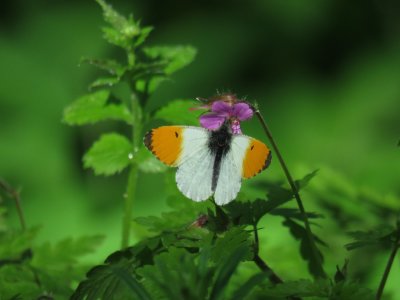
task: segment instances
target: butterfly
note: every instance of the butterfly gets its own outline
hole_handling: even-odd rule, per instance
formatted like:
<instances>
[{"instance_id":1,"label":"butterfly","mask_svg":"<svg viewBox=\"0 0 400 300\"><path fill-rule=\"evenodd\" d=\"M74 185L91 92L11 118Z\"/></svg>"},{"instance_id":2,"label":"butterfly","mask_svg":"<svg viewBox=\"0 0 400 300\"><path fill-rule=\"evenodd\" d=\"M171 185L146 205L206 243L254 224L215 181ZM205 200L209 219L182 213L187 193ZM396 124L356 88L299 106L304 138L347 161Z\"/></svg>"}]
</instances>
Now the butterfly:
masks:
<instances>
[{"instance_id":1,"label":"butterfly","mask_svg":"<svg viewBox=\"0 0 400 300\"><path fill-rule=\"evenodd\" d=\"M201 127L187 126L162 126L147 132L144 138L144 144L159 160L169 166L177 167L176 178L177 187L186 197L196 201L205 201L213 195L216 205L224 205L235 199L241 187L242 179L253 177L268 167L271 161L271 152L265 144L256 139L245 135L233 134L229 125L225 123L218 130L209 130Z\"/></svg>"}]
</instances>

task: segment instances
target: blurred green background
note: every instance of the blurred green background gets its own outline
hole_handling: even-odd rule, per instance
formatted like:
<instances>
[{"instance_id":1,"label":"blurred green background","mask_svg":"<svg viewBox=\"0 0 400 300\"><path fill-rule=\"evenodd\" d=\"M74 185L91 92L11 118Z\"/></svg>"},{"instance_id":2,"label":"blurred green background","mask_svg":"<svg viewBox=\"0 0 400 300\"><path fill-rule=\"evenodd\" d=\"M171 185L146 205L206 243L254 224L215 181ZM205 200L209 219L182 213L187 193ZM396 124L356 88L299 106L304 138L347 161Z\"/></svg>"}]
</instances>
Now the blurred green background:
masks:
<instances>
[{"instance_id":1,"label":"blurred green background","mask_svg":"<svg viewBox=\"0 0 400 300\"><path fill-rule=\"evenodd\" d=\"M304 194L306 208L326 214L319 232L331 246L326 251L329 272L334 274L334 266L352 255L341 246L350 241L343 232L356 229L368 229L378 223L391 211L400 210L400 148L396 146L400 138L400 3L394 0L260 1L138 1L108 1L124 15L132 13L146 25L154 25L155 29L149 39L149 44L191 44L199 50L195 63L174 75L174 80L163 84L151 99L150 107L156 108L176 98L210 97L218 91L231 91L248 100L258 102L294 176L298 178L315 169L320 169L319 174ZM119 247L126 173L111 177L95 177L91 171L82 169L81 157L101 132L124 128L112 122L81 128L71 128L61 122L64 107L86 92L88 84L97 76L96 69L79 63L81 56L106 57L120 55L103 40L100 28L103 24L100 7L93 1L16 1L2 1L0 31L0 176L22 189L23 208L29 225L42 224L40 241L56 241L69 236L104 234L107 240L92 259L97 262ZM265 220L262 249L267 262L283 276L291 279L308 276L298 253L297 243L280 224L281 220L272 218ZM162 194L163 175L141 175L134 216L156 215L167 208ZM374 289L383 270L386 255L370 257L364 254L354 257L354 270ZM261 180L283 180L282 170L274 159L271 168L253 182L245 182L242 195L264 196L252 188ZM266 141L256 120L243 124L245 133ZM400 274L398 258L388 283L390 292L395 293ZM372 268L376 270L376 276L363 276L363 271ZM16 227L16 214L10 209ZM342 209L334 211L338 202Z\"/></svg>"}]
</instances>

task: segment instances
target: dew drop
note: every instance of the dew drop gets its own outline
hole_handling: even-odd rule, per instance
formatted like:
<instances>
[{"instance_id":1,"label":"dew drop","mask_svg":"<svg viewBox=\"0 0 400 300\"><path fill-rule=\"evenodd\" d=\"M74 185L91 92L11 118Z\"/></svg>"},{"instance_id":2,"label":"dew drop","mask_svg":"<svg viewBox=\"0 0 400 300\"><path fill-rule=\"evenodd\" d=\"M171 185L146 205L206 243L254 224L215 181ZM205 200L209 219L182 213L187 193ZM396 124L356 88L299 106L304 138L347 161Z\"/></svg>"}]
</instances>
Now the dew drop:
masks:
<instances>
[{"instance_id":1,"label":"dew drop","mask_svg":"<svg viewBox=\"0 0 400 300\"><path fill-rule=\"evenodd\" d=\"M128 157L131 161L133 159L133 155L134 154L130 153L129 152Z\"/></svg>"}]
</instances>

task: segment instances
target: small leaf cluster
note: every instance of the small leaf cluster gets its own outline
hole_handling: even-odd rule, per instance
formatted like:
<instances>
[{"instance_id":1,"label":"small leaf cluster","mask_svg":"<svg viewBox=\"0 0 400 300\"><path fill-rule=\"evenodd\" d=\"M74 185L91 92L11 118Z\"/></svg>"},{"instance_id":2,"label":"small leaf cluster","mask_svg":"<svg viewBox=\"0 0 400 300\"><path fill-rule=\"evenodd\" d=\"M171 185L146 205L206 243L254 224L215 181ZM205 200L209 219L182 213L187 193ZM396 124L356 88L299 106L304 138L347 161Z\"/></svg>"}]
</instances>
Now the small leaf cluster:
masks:
<instances>
[{"instance_id":1,"label":"small leaf cluster","mask_svg":"<svg viewBox=\"0 0 400 300\"><path fill-rule=\"evenodd\" d=\"M170 122L176 122L175 116L182 116L181 124L193 123L194 118L187 117L187 109L193 105L193 101L185 100L177 100L170 102L168 106L156 111L148 111L146 105L151 95L162 82L170 78L172 74L189 64L195 58L196 50L190 46L145 46L144 44L153 29L151 26L141 26L140 21L134 19L132 15L125 17L119 13L103 0L97 0L103 11L104 19L108 25L103 28L104 39L123 51L126 58L124 62L112 59L83 58L81 63L87 63L98 68L107 75L98 78L89 85L90 93L79 98L69 105L64 111L63 121L69 125L87 125L109 120L121 122L132 129L132 138L116 132L109 132L102 135L93 145L83 157L84 167L93 169L96 175L112 175L120 172L134 163L143 172L162 172L167 169L149 153L144 148L141 141L143 127L153 119L160 119Z\"/></svg>"},{"instance_id":2,"label":"small leaf cluster","mask_svg":"<svg viewBox=\"0 0 400 300\"><path fill-rule=\"evenodd\" d=\"M0 211L4 213L0 218L2 226L0 229L0 299L18 299L22 300L27 299L68 299L72 293L76 284L83 278L89 264L83 262L83 258L96 250L103 240L103 236L85 236L77 238L66 238L62 239L56 243L50 244L49 242L41 243L37 243L37 238L40 231L40 227L32 227L17 229L10 226L5 207L0 202ZM10 196L11 187L1 181L0 187L7 187L6 192L0 188L0 200L3 193L4 199L13 200ZM13 195L18 192L12 191Z\"/></svg>"}]
</instances>

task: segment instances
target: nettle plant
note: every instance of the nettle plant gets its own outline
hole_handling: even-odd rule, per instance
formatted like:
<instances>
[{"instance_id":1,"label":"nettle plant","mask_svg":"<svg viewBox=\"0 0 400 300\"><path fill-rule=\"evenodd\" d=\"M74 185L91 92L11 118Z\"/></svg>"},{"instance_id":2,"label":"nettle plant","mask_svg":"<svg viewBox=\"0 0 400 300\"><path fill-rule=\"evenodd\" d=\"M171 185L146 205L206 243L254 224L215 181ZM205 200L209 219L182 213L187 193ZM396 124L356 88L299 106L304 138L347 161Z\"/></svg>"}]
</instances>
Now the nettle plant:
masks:
<instances>
[{"instance_id":1,"label":"nettle plant","mask_svg":"<svg viewBox=\"0 0 400 300\"><path fill-rule=\"evenodd\" d=\"M324 270L322 248L329 244L314 234L311 225L316 224L321 214L306 211L299 193L318 173L312 172L297 180L293 179L257 105L245 102L251 114L245 112L228 114L213 111L212 101L222 99L228 95L219 95L203 105L216 119L208 119L207 114L201 117L198 110L188 113L188 109L197 105L191 100L175 100L155 111L148 111L147 101L158 86L176 71L190 63L195 58L196 50L189 46L146 46L145 41L153 28L141 26L132 16L125 18L102 0L97 0L103 10L105 20L109 25L103 29L105 40L126 52L125 62L107 59L83 59L109 73L90 85L91 93L80 98L65 109L64 122L70 125L87 125L110 119L122 122L133 132L129 137L117 132L103 134L84 155L84 166L93 169L96 175L111 176L127 168L129 173L125 199L121 250L111 254L104 263L89 270L84 281L82 271L89 269L77 258L92 251L100 241L100 237L86 237L76 240L67 239L54 246L47 244L38 247L34 241L36 228L30 229L25 225L18 192L4 181L0 181L3 196L14 200L20 216L21 231L5 227L4 209L0 209L0 299L71 299L76 300L185 299L380 299L399 245L400 237L400 221L392 227L386 225L374 230L351 232L354 241L346 246L348 250L373 245L392 249L388 262L376 293L359 285L357 280L348 276L348 262L334 270ZM270 183L260 186L266 194L266 199L238 199L223 206L216 205L213 201L195 202L187 199L178 191L171 172L148 151L143 144L144 128L157 119L171 124L200 125L213 130L217 122L224 121L227 116L232 117L232 131L241 135L240 122L254 115L264 130L271 146L275 162L280 164L290 186ZM309 273L314 279L286 280L273 271L263 258L259 236L261 219L267 215L280 216L293 238L299 241L299 254L307 263ZM134 221L147 229L150 235L134 245L130 243L134 207L136 190L137 180L142 172L165 172L167 203L171 209L158 217L138 217ZM341 210L339 198L332 206L335 211ZM351 211L344 209L343 215L352 219Z\"/></svg>"}]
</instances>

